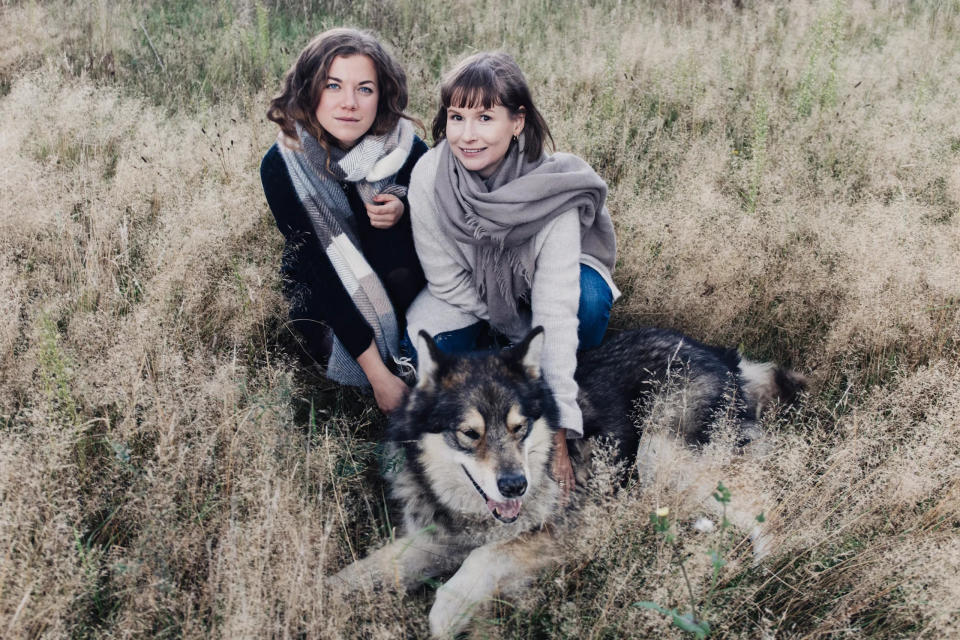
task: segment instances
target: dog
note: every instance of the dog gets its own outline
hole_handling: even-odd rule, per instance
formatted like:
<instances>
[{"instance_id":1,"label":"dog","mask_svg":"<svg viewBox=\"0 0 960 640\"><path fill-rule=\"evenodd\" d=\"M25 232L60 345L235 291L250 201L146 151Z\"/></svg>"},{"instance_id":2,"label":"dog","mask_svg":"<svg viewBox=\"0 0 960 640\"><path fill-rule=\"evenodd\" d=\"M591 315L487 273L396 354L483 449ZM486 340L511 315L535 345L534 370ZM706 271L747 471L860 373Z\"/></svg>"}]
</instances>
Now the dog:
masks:
<instances>
[{"instance_id":1,"label":"dog","mask_svg":"<svg viewBox=\"0 0 960 640\"><path fill-rule=\"evenodd\" d=\"M403 510L403 536L336 573L330 583L342 593L365 587L413 588L426 579L453 573L438 591L428 619L433 637L445 637L465 629L475 608L498 594L509 595L523 588L538 572L555 562L554 540L558 531L568 525L577 500L567 504L550 473L556 429L560 429L558 407L540 369L544 333L538 326L517 345L489 355L453 356L442 352L424 331L419 337L418 381L404 406L391 416L388 432L388 453L403 460L387 473L392 495ZM576 372L585 438L571 442L571 460L581 487L591 444L607 440L620 461L635 461L640 440L637 417L650 410L659 390L673 383L671 424L678 440L692 447L708 442L718 412L736 412L740 447L756 437L758 416L774 402L791 402L806 384L802 376L772 364L749 362L733 349L714 348L671 330L649 328L623 332L596 349L580 353Z\"/></svg>"}]
</instances>

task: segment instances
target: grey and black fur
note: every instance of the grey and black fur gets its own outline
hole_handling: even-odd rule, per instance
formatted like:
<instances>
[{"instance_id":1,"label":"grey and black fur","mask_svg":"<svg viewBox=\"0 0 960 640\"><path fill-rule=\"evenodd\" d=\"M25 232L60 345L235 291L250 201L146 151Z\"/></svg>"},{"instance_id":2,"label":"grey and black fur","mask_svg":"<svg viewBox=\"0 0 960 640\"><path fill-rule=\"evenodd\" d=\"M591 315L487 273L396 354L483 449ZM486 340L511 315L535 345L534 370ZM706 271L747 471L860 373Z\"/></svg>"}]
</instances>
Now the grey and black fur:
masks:
<instances>
[{"instance_id":1,"label":"grey and black fur","mask_svg":"<svg viewBox=\"0 0 960 640\"><path fill-rule=\"evenodd\" d=\"M744 445L757 435L756 422L763 409L775 402L791 404L805 385L805 379L800 375L769 363L754 363L742 357L736 349L709 346L675 331L658 328L644 328L620 333L596 349L579 354L576 378L580 390L578 401L583 413L585 437L610 436L618 442L621 457L628 459L635 455L641 434L637 427L637 417L647 411L649 401L658 392L673 387L677 406L672 427L689 445L700 445L709 441L711 428L718 414L733 412L741 430L739 444Z\"/></svg>"},{"instance_id":2,"label":"grey and black fur","mask_svg":"<svg viewBox=\"0 0 960 640\"><path fill-rule=\"evenodd\" d=\"M418 383L403 408L390 418L388 445L395 454L403 453L404 464L388 476L393 497L402 506L404 536L340 571L331 582L341 591L384 584L409 589L425 579L453 572L452 577L439 589L429 617L433 636L445 636L464 629L474 608L497 593L506 594L523 588L538 570L554 562L553 531L567 520L558 489L549 474L559 413L552 394L540 371L543 330L537 327L518 345L494 355L459 357L443 354L426 334L420 335ZM584 443L599 438L616 441L620 457L630 460L636 455L639 438L637 414L643 414L661 386L675 383L680 391L674 429L690 445L707 442L716 412L734 407L749 439L752 426L765 406L775 401L791 401L804 384L801 376L769 364L756 364L741 358L736 351L708 346L668 329L643 329L621 333L597 349L581 354L576 375L584 419ZM582 478L588 447L575 447L571 458Z\"/></svg>"}]
</instances>

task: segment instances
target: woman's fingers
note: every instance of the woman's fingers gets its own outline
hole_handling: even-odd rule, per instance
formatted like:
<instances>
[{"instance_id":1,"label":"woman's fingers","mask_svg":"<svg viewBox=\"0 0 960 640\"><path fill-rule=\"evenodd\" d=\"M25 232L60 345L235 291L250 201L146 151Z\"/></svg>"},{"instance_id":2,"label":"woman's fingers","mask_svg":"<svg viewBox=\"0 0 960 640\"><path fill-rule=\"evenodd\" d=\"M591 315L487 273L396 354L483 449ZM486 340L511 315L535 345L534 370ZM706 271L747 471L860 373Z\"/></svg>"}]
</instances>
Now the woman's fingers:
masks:
<instances>
[{"instance_id":1,"label":"woman's fingers","mask_svg":"<svg viewBox=\"0 0 960 640\"><path fill-rule=\"evenodd\" d=\"M387 194L381 194L374 196L374 200L380 202L368 203L364 204L372 225L374 228L383 229L391 227L399 220L403 213L403 204L396 196Z\"/></svg>"}]
</instances>

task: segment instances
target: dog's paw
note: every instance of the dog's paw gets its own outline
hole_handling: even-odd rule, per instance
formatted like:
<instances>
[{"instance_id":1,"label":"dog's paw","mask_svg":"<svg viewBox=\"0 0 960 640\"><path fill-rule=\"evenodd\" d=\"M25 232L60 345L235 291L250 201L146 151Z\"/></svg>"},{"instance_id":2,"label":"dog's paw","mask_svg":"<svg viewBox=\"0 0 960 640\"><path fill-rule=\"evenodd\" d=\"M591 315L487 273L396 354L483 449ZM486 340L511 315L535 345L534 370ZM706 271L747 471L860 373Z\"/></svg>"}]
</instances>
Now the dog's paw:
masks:
<instances>
[{"instance_id":1,"label":"dog's paw","mask_svg":"<svg viewBox=\"0 0 960 640\"><path fill-rule=\"evenodd\" d=\"M439 588L429 615L430 630L433 638L446 638L456 635L466 628L477 609L487 603L497 590L498 563L503 563L503 555L486 548L480 548L474 550L461 567L444 585Z\"/></svg>"},{"instance_id":2,"label":"dog's paw","mask_svg":"<svg viewBox=\"0 0 960 640\"><path fill-rule=\"evenodd\" d=\"M364 569L362 562L355 562L348 565L335 574L324 576L322 580L325 591L335 597L344 599L359 590L368 589L374 584L370 575Z\"/></svg>"},{"instance_id":3,"label":"dog's paw","mask_svg":"<svg viewBox=\"0 0 960 640\"><path fill-rule=\"evenodd\" d=\"M443 587L437 592L437 596L429 614L429 625L431 637L436 639L453 637L465 629L468 624L475 604L457 594L447 591Z\"/></svg>"}]
</instances>

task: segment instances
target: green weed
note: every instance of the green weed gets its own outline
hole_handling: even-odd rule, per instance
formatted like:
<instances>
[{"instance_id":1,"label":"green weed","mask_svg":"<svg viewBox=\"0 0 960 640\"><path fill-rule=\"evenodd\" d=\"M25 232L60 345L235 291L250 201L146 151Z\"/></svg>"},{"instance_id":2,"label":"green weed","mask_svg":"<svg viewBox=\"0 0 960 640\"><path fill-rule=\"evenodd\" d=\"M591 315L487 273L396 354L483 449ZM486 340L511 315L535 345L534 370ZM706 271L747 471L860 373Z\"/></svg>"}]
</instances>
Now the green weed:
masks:
<instances>
[{"instance_id":1,"label":"green weed","mask_svg":"<svg viewBox=\"0 0 960 640\"><path fill-rule=\"evenodd\" d=\"M730 529L732 525L727 518L727 508L732 498L731 491L720 482L712 494L713 499L722 506L722 514L715 544L708 552L711 565L710 583L701 598L696 597L687 569L683 553L679 546L669 518L669 508L662 508L650 513L650 521L655 531L671 550L671 559L676 562L682 574L689 598L689 611L682 614L679 608L667 608L655 602L649 601L634 602L633 606L654 610L669 618L674 626L700 640L709 637L712 631L710 620L719 617L713 610L713 603L721 571L727 563L726 556L730 550L732 542ZM765 516L761 513L755 518L758 523L765 523Z\"/></svg>"},{"instance_id":2,"label":"green weed","mask_svg":"<svg viewBox=\"0 0 960 640\"><path fill-rule=\"evenodd\" d=\"M48 315L41 318L38 362L40 375L45 392L56 413L67 426L77 426L80 422L80 417L72 389L73 363L63 351L60 344L60 334L56 322Z\"/></svg>"}]
</instances>

